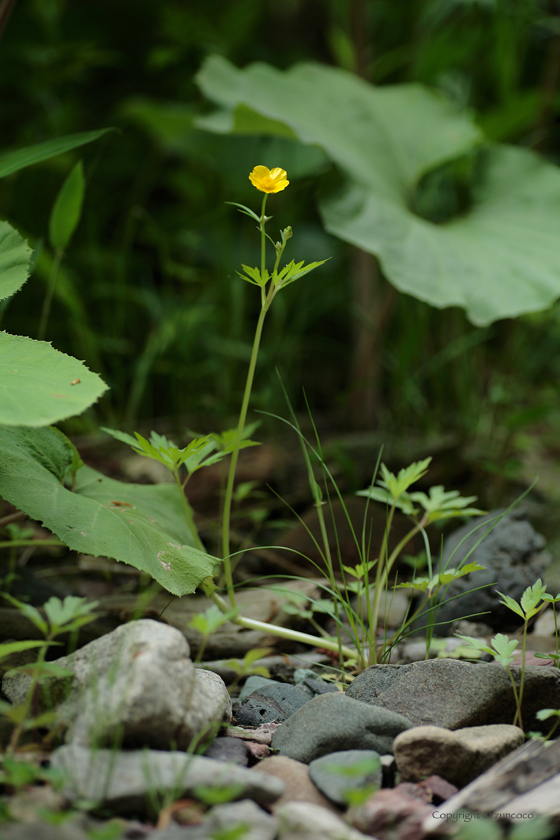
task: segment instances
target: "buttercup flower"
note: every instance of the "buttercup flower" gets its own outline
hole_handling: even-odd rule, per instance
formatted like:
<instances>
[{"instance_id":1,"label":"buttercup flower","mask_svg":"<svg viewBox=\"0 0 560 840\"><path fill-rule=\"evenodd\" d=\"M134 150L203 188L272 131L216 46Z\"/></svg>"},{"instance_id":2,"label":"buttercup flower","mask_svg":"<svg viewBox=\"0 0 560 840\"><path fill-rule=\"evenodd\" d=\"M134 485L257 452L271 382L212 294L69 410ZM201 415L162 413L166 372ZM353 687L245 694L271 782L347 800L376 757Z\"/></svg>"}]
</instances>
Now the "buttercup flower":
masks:
<instances>
[{"instance_id":1,"label":"buttercup flower","mask_svg":"<svg viewBox=\"0 0 560 840\"><path fill-rule=\"evenodd\" d=\"M250 173L249 178L252 184L259 190L266 193L276 193L283 190L289 185L289 181L285 179L287 175L286 171L280 168L274 168L270 170L265 166L259 165L254 167L253 171Z\"/></svg>"}]
</instances>

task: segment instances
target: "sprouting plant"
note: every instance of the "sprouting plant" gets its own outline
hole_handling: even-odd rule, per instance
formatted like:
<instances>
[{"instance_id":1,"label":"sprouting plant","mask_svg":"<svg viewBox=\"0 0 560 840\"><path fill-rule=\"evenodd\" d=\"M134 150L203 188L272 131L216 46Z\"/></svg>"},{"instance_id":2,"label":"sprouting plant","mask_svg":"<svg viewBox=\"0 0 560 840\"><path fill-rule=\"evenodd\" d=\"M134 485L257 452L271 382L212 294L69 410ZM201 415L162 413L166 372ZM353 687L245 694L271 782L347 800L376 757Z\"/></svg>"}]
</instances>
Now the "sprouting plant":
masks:
<instances>
[{"instance_id":1,"label":"sprouting plant","mask_svg":"<svg viewBox=\"0 0 560 840\"><path fill-rule=\"evenodd\" d=\"M543 740L549 740L560 724L560 710L548 708L538 710L535 717L542 722L551 718L556 718L551 728ZM534 736L542 739L541 733L529 733L530 736Z\"/></svg>"},{"instance_id":2,"label":"sprouting plant","mask_svg":"<svg viewBox=\"0 0 560 840\"><path fill-rule=\"evenodd\" d=\"M103 428L103 430L118 440L131 446L134 452L161 463L170 471L179 490L185 514L195 545L199 550L205 551L192 517L192 512L184 491L190 477L202 467L217 463L233 451L234 442L232 438L233 430L224 432L220 435L212 434L193 439L185 448L180 448L164 436L152 431L149 441L135 431L135 438L124 432ZM258 443L243 437L238 447L241 448L258 445ZM184 465L186 476L182 478L181 469Z\"/></svg>"},{"instance_id":3,"label":"sprouting plant","mask_svg":"<svg viewBox=\"0 0 560 840\"><path fill-rule=\"evenodd\" d=\"M34 705L38 706L38 690L41 683L54 675L58 677L70 676L72 672L67 671L54 662L44 661L48 647L60 643L55 641L56 637L66 633L75 634L82 626L97 618L93 612L99 602L87 602L85 598L67 596L63 601L53 596L44 604L45 618L40 614L39 610L4 593L4 598L17 607L20 612L38 628L45 638L44 642L10 643L7 647L13 648L14 645L20 645L19 650L39 646L39 655L35 662L12 669L12 673L17 672L27 674L30 678L30 684L24 702L13 705L4 701L0 702L0 713L9 719L14 725L8 748L9 754L14 752L24 731L50 725L55 721L56 713L50 710L37 714L31 715Z\"/></svg>"},{"instance_id":4,"label":"sprouting plant","mask_svg":"<svg viewBox=\"0 0 560 840\"><path fill-rule=\"evenodd\" d=\"M188 626L198 631L202 635L202 640L198 650L195 662L199 663L202 659L205 647L211 635L215 632L228 621L236 617L238 612L236 609L223 613L214 603L203 612L197 614L188 622Z\"/></svg>"},{"instance_id":5,"label":"sprouting plant","mask_svg":"<svg viewBox=\"0 0 560 840\"><path fill-rule=\"evenodd\" d=\"M505 634L498 634L491 640L492 648L488 647L482 640L456 634L476 649L491 654L495 660L507 668L512 682L517 711L513 723L523 729L522 706L526 661L526 645L528 625L531 619L535 617L547 602L556 602L560 596L554 598L546 593L546 587L539 578L532 586L527 587L523 593L519 602L509 596L499 593L502 599L500 603L509 608L523 619L523 628L521 658L521 670L519 692L509 666L514 657L514 653L518 644L518 640L510 640ZM543 654L540 658L555 658L554 654Z\"/></svg>"},{"instance_id":6,"label":"sprouting plant","mask_svg":"<svg viewBox=\"0 0 560 840\"><path fill-rule=\"evenodd\" d=\"M546 593L546 587L539 578L532 586L527 587L522 596L519 603L512 598L499 592L501 599L501 603L520 616L523 620L522 653L521 677L520 681L518 714L519 724L522 729L521 712L521 707L523 696L525 669L527 632L529 622L543 607L543 597Z\"/></svg>"},{"instance_id":7,"label":"sprouting plant","mask_svg":"<svg viewBox=\"0 0 560 840\"><path fill-rule=\"evenodd\" d=\"M455 635L464 641L477 652L483 652L492 656L494 660L507 669L512 685L516 707L516 712L513 724L523 728L521 708L523 675L519 692L518 690L510 666L516 654L515 652L518 644L518 640L510 640L507 635L499 633L491 639L490 646L483 640L457 633Z\"/></svg>"},{"instance_id":8,"label":"sprouting plant","mask_svg":"<svg viewBox=\"0 0 560 840\"><path fill-rule=\"evenodd\" d=\"M254 648L246 653L242 660L236 659L231 659L226 661L226 666L237 673L234 680L229 684L228 689L231 694L236 687L239 681L250 676L261 676L266 678L270 678L270 671L266 666L255 664L261 659L269 655L273 651L269 648Z\"/></svg>"}]
</instances>

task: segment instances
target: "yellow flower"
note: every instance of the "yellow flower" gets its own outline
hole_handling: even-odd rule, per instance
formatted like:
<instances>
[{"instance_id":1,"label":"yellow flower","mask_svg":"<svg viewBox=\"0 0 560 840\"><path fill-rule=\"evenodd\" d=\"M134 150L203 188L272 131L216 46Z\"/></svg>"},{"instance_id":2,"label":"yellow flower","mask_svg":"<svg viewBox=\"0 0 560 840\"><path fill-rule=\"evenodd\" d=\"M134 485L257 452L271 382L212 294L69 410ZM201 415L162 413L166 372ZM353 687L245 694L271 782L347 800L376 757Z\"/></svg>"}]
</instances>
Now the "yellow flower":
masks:
<instances>
[{"instance_id":1,"label":"yellow flower","mask_svg":"<svg viewBox=\"0 0 560 840\"><path fill-rule=\"evenodd\" d=\"M265 166L259 165L254 167L253 171L250 173L249 178L252 184L261 191L267 193L276 193L283 190L288 186L289 182L286 178L287 174L285 170L277 167L270 170Z\"/></svg>"}]
</instances>

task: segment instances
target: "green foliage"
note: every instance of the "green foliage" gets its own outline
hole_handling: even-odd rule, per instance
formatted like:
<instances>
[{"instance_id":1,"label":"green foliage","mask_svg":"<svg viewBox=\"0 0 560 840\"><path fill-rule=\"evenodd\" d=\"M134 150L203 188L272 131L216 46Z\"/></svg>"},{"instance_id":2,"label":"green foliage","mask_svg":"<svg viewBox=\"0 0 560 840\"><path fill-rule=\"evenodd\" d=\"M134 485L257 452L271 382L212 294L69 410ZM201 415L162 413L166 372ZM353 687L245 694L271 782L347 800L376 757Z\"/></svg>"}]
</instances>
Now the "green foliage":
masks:
<instances>
[{"instance_id":1,"label":"green foliage","mask_svg":"<svg viewBox=\"0 0 560 840\"><path fill-rule=\"evenodd\" d=\"M22 651L39 647L45 644L44 642L38 641L18 641L14 642L8 642L0 644L0 661L11 655Z\"/></svg>"},{"instance_id":2,"label":"green foliage","mask_svg":"<svg viewBox=\"0 0 560 840\"><path fill-rule=\"evenodd\" d=\"M441 485L431 487L428 495L420 491L408 493L408 488L426 474L431 457L400 470L397 477L382 463L380 469L382 477L376 481L379 486L373 486L356 494L398 508L408 515L413 516L417 515L418 510L413 503L418 503L424 510L424 518L427 524L442 519L461 516L466 517L480 515L483 511L468 506L478 497L461 497L458 491L445 491Z\"/></svg>"},{"instance_id":3,"label":"green foliage","mask_svg":"<svg viewBox=\"0 0 560 840\"><path fill-rule=\"evenodd\" d=\"M0 424L35 426L44 426L80 413L95 402L107 388L98 375L88 370L84 364L59 352L46 343L1 332L0 337L0 355L3 366L0 370L0 385L5 395L0 412ZM78 164L72 171L63 185L52 213L50 232L52 244L59 249L65 248L79 219L83 197L84 181L82 166ZM5 222L0 222L0 298L8 297L21 288L28 276L30 250L19 234ZM0 177L92 141L103 135L106 130L61 138L11 153L0 158ZM48 294L49 303L43 311L47 317L51 299Z\"/></svg>"},{"instance_id":4,"label":"green foliage","mask_svg":"<svg viewBox=\"0 0 560 840\"><path fill-rule=\"evenodd\" d=\"M91 468L83 466L77 471L74 491L67 489L61 481L64 469L69 470L74 460L74 451L55 430L34 429L0 428L0 448L4 455L4 462L0 470L0 495L47 527L72 549L97 556L111 557L147 573L171 593L180 596L194 591L201 580L211 575L217 559L192 547L193 541L176 488L170 485L148 486L131 485L107 478Z\"/></svg>"},{"instance_id":5,"label":"green foliage","mask_svg":"<svg viewBox=\"0 0 560 840\"><path fill-rule=\"evenodd\" d=\"M257 661L271 654L272 650L269 648L254 648L247 652L242 660L236 659L231 659L226 661L227 667L235 671L237 675L237 679L245 678L253 675L268 678L270 677L270 671L266 666L253 664Z\"/></svg>"},{"instance_id":6,"label":"green foliage","mask_svg":"<svg viewBox=\"0 0 560 840\"><path fill-rule=\"evenodd\" d=\"M72 236L80 220L85 192L85 181L82 161L79 161L72 169L61 187L53 207L49 223L49 241L53 248L64 251L67 247Z\"/></svg>"},{"instance_id":7,"label":"green foliage","mask_svg":"<svg viewBox=\"0 0 560 840\"><path fill-rule=\"evenodd\" d=\"M462 639L476 650L490 654L497 662L505 667L509 666L515 655L515 651L518 644L518 640L510 640L505 634L497 634L491 641L491 647L487 645L484 641L468 636L457 633L457 637Z\"/></svg>"},{"instance_id":8,"label":"green foliage","mask_svg":"<svg viewBox=\"0 0 560 840\"><path fill-rule=\"evenodd\" d=\"M224 431L221 435L209 434L201 438L196 438L183 448L179 448L164 436L152 431L149 441L135 431L135 438L120 431L103 428L102 430L111 435L118 440L131 446L136 453L157 461L173 472L177 471L184 463L189 476L202 467L217 463L232 451L234 444L234 430ZM256 441L245 439L241 441L240 448L259 445Z\"/></svg>"},{"instance_id":9,"label":"green foliage","mask_svg":"<svg viewBox=\"0 0 560 840\"><path fill-rule=\"evenodd\" d=\"M45 662L46 647L58 643L53 640L61 634L77 632L81 626L90 622L96 618L94 611L99 602L87 602L85 598L68 596L62 601L54 596L49 599L44 607L46 620L35 607L20 601L3 592L3 597L19 610L21 614L34 624L45 637L45 642L41 644L37 661L12 669L12 671L30 675L30 683L26 698L22 703L13 705L0 700L0 713L14 725L8 749L11 754L16 748L21 734L25 731L48 727L54 725L57 719L56 711L48 709L37 714L31 715L32 706L40 684L52 677L62 678L72 676L72 671L62 668L57 662Z\"/></svg>"},{"instance_id":10,"label":"green foliage","mask_svg":"<svg viewBox=\"0 0 560 840\"><path fill-rule=\"evenodd\" d=\"M543 596L546 592L546 585L543 585L540 578L533 585L528 587L522 595L520 604L510 597L499 592L501 599L501 603L510 609L518 615L526 622L540 611L542 607Z\"/></svg>"},{"instance_id":11,"label":"green foliage","mask_svg":"<svg viewBox=\"0 0 560 840\"><path fill-rule=\"evenodd\" d=\"M232 610L227 613L223 613L214 603L203 612L197 614L188 622L188 626L196 630L204 637L208 637L227 622L237 615L237 610Z\"/></svg>"},{"instance_id":12,"label":"green foliage","mask_svg":"<svg viewBox=\"0 0 560 840\"><path fill-rule=\"evenodd\" d=\"M27 279L31 253L30 249L27 244L17 232L6 222L0 221L0 299L8 297L20 289Z\"/></svg>"},{"instance_id":13,"label":"green foliage","mask_svg":"<svg viewBox=\"0 0 560 840\"><path fill-rule=\"evenodd\" d=\"M223 108L217 117L203 118L197 123L208 130L247 133L252 118L263 133L275 133L274 123L264 128L260 122L262 113L287 127L303 142L319 144L345 175L345 185L334 194L323 197L318 205L327 231L378 256L386 276L399 289L439 307L463 305L471 321L478 325L548 307L560 294L560 262L555 245L560 209L557 198L560 188L559 170L526 149L496 145L485 148L472 179L470 207L444 224L432 224L411 210L411 197L421 177L440 165L477 151L484 139L475 123L440 95L416 84L374 88L346 71L305 63L283 72L259 63L240 71L220 56L211 56L204 64L196 80L204 94Z\"/></svg>"},{"instance_id":14,"label":"green foliage","mask_svg":"<svg viewBox=\"0 0 560 840\"><path fill-rule=\"evenodd\" d=\"M0 356L2 363L0 370L0 384L5 396L0 407L0 423L12 426L26 425L35 427L48 425L80 413L97 401L108 388L99 376L91 371L81 362L56 350L49 344L21 336L14 336L0 331Z\"/></svg>"},{"instance_id":15,"label":"green foliage","mask_svg":"<svg viewBox=\"0 0 560 840\"><path fill-rule=\"evenodd\" d=\"M113 130L109 128L95 131L83 132L56 138L3 154L0 158L0 179L13 173L67 152L96 140Z\"/></svg>"},{"instance_id":16,"label":"green foliage","mask_svg":"<svg viewBox=\"0 0 560 840\"><path fill-rule=\"evenodd\" d=\"M437 593L443 586L446 586L455 580L485 568L474 561L457 569L452 567L446 569L431 577L414 577L414 579L405 583L397 584L398 588L412 589L419 592L428 593L431 597Z\"/></svg>"}]
</instances>

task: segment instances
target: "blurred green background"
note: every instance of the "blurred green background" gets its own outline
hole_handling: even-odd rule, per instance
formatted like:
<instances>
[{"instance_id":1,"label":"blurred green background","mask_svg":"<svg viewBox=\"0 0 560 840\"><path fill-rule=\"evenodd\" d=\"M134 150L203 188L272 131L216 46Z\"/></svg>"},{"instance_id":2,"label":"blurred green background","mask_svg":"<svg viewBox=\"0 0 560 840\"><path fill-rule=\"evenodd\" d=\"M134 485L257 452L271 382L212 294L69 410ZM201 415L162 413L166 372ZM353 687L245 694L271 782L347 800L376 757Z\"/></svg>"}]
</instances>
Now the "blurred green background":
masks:
<instances>
[{"instance_id":1,"label":"blurred green background","mask_svg":"<svg viewBox=\"0 0 560 840\"><path fill-rule=\"evenodd\" d=\"M206 56L220 54L238 66L260 60L284 70L299 61L314 61L347 69L380 86L416 80L441 91L474 116L490 139L536 149L557 164L560 154L557 83L560 72L560 1L542 0L219 0L204 4L180 0L18 0L5 24L0 43L0 118L3 149L9 150L65 134L111 126L120 129L93 144L0 181L0 212L29 239L37 254L34 274L15 299L4 302L1 327L11 332L36 337L52 255L46 243L50 211L60 186L76 160L84 159L87 184L84 212L59 276L47 337L55 347L83 359L112 389L96 407L64 427L73 434L90 431L101 425L144 428L160 417L176 423L230 425L239 405L258 307L258 292L235 275L241 262L256 264L259 241L252 222L224 202L237 200L258 209L261 199L247 179L253 166L271 157L274 139L209 134L194 127L195 119L211 110L193 80ZM337 174L320 153L297 172L298 153L294 150L290 187L269 203L275 224L294 227L293 255L308 260L332 257L327 264L277 297L267 323L252 405L287 415L275 370L277 366L296 409L305 410L304 389L315 418L332 431L375 431L380 439L451 440L496 483L522 474L528 463L556 453L560 411L556 385L560 366L560 307L476 329L458 308L440 310L393 290L368 257L324 232L316 207L317 192ZM371 317L364 319L356 289L368 271L371 276Z\"/></svg>"}]
</instances>

